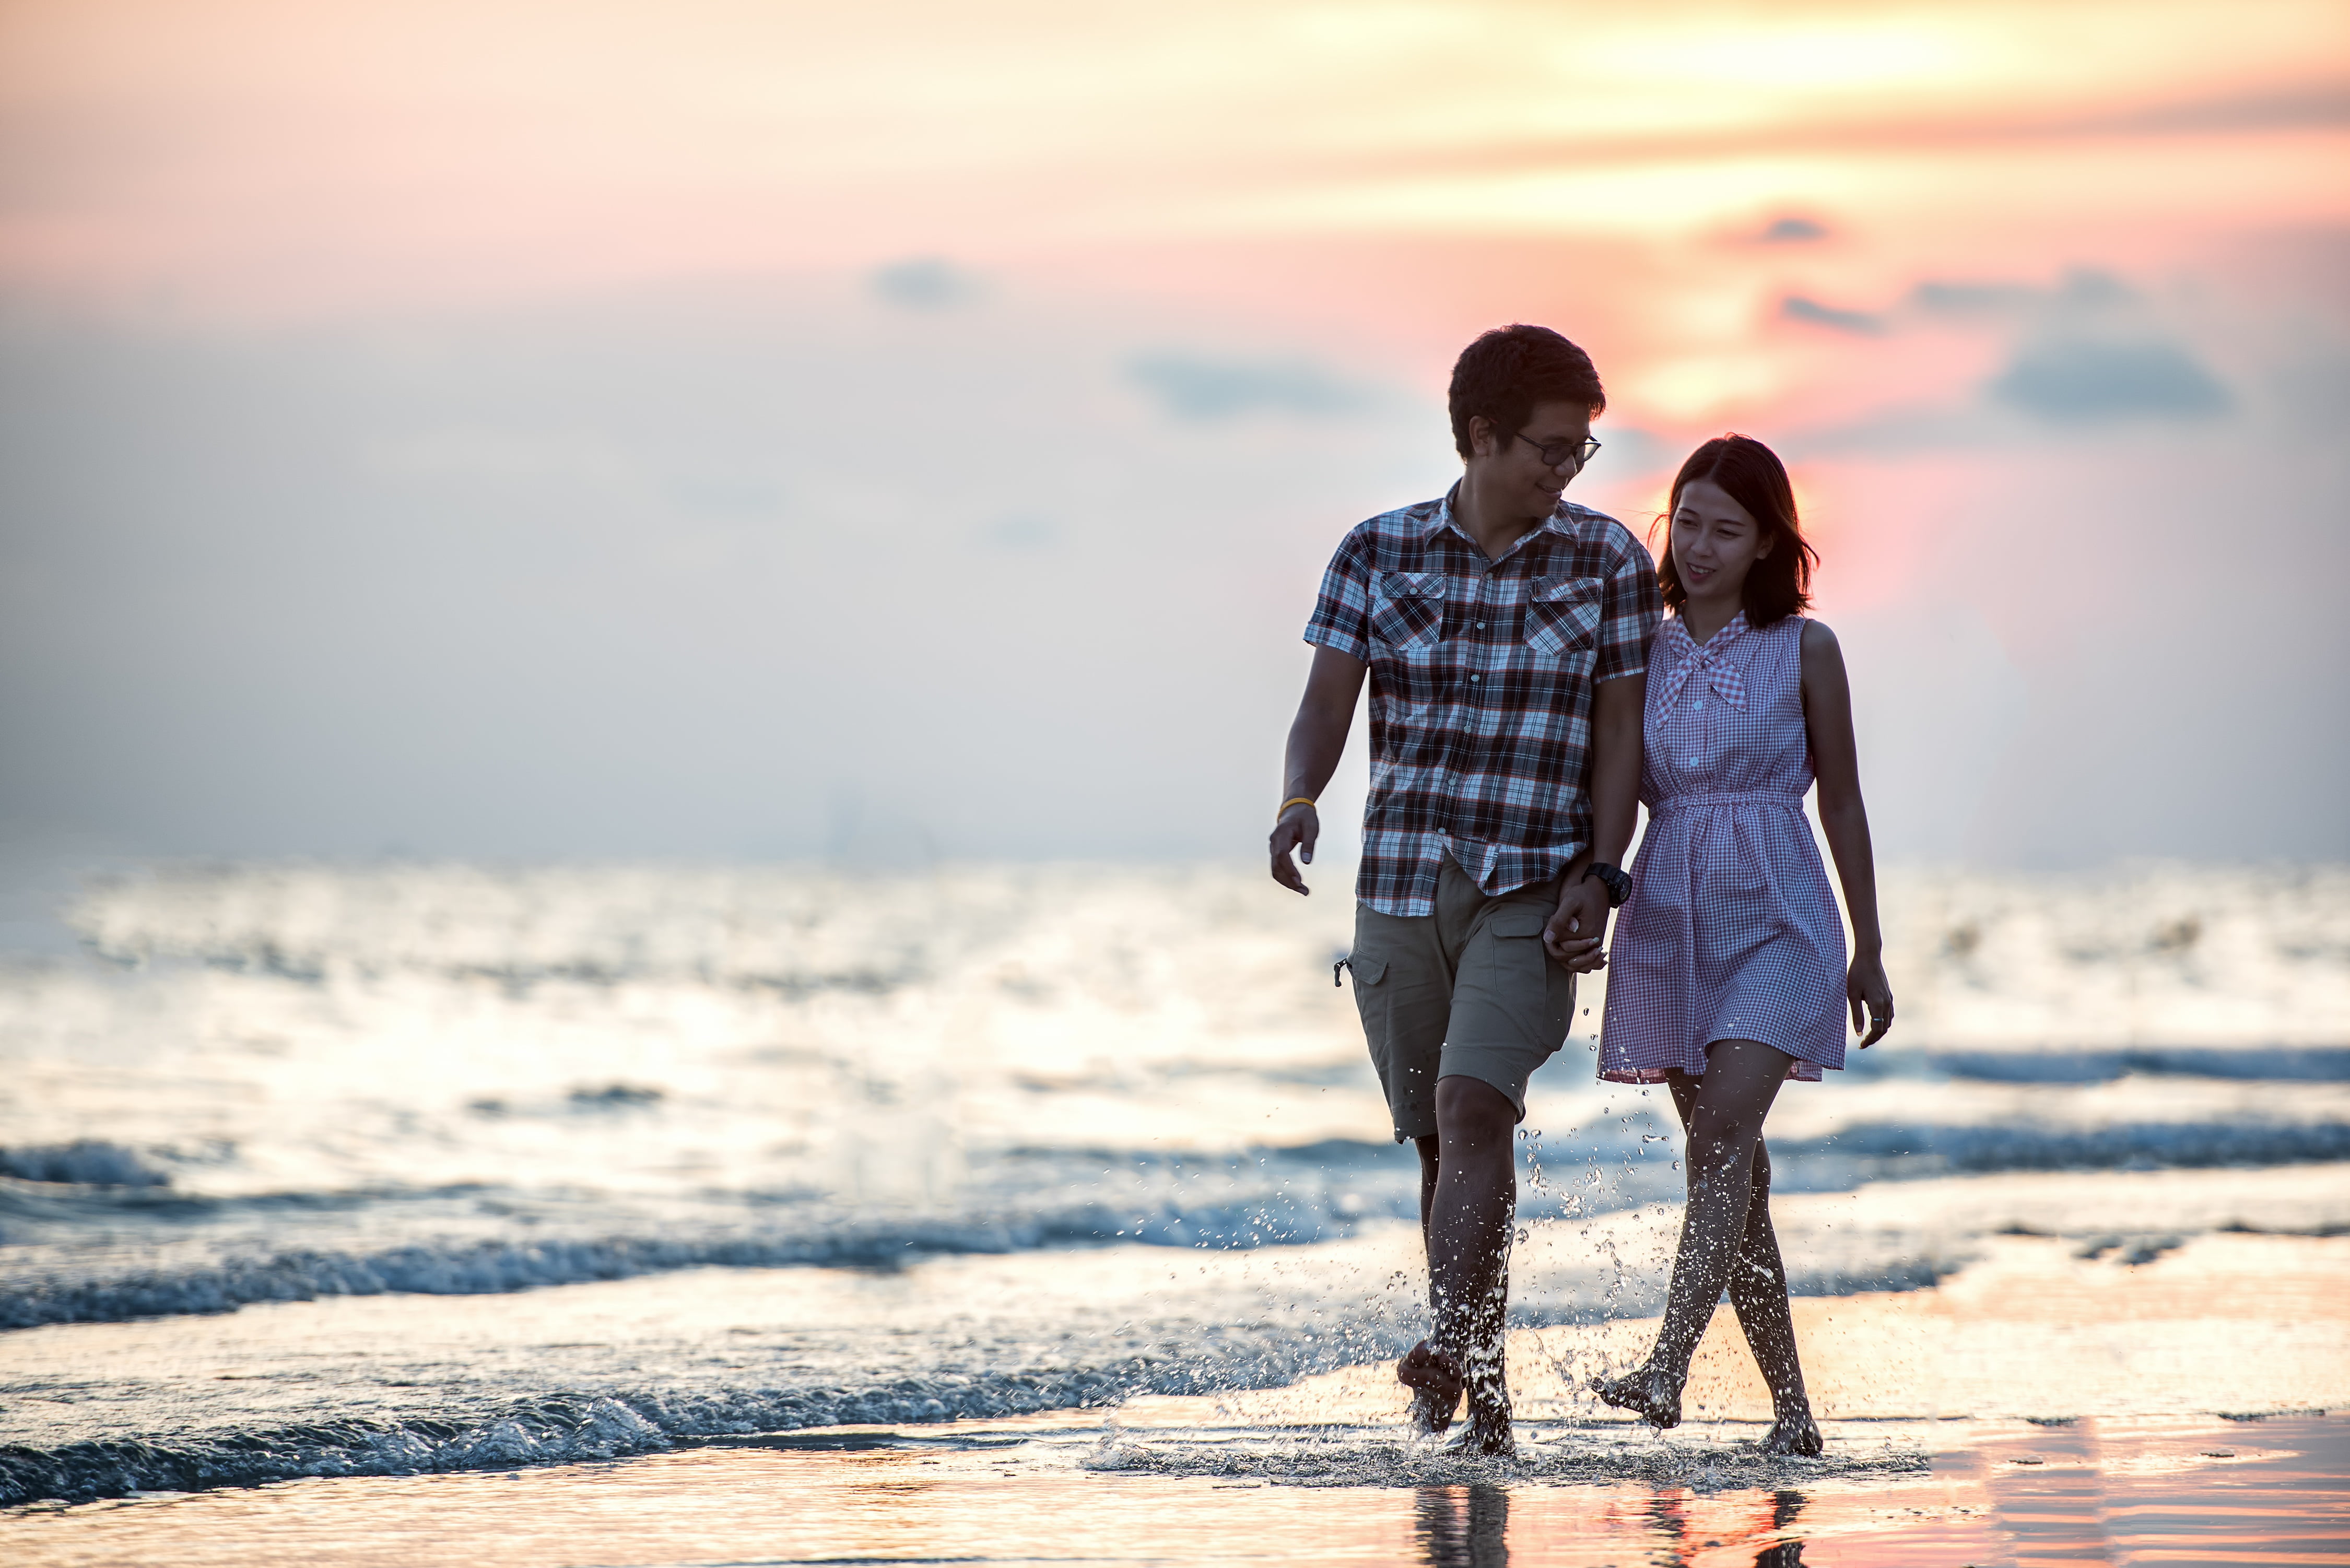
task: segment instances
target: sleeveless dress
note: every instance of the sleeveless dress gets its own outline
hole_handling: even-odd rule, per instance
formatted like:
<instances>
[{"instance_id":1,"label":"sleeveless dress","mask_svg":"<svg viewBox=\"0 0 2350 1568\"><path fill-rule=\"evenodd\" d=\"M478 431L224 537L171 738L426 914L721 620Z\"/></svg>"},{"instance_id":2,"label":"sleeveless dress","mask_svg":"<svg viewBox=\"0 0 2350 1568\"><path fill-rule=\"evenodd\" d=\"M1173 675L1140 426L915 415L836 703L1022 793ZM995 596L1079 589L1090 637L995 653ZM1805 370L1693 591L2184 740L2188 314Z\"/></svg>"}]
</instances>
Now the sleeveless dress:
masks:
<instances>
[{"instance_id":1,"label":"sleeveless dress","mask_svg":"<svg viewBox=\"0 0 2350 1568\"><path fill-rule=\"evenodd\" d=\"M1663 621L1649 659L1641 798L1651 814L1611 947L1598 1074L1608 1081L1657 1084L1670 1071L1703 1075L1708 1044L1721 1039L1755 1039L1794 1056L1789 1077L1817 1081L1824 1068L1843 1068L1846 1023L1845 928L1802 805L1814 778L1800 691L1803 617L1790 616L1758 632L1741 612L1700 649L1677 615Z\"/></svg>"}]
</instances>

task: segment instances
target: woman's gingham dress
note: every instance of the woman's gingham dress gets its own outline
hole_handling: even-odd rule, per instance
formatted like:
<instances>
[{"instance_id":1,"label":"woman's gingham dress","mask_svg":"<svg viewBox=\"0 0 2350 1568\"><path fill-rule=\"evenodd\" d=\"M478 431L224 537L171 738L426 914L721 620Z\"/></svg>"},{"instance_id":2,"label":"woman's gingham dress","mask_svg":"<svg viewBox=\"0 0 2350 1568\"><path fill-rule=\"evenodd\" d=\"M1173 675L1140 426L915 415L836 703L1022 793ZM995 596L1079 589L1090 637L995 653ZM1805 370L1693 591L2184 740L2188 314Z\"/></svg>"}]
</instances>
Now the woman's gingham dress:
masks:
<instances>
[{"instance_id":1,"label":"woman's gingham dress","mask_svg":"<svg viewBox=\"0 0 2350 1568\"><path fill-rule=\"evenodd\" d=\"M1817 1081L1823 1068L1843 1068L1846 1033L1844 926L1801 803L1814 779L1800 689L1803 617L1790 616L1758 632L1740 614L1699 649L1677 615L1664 620L1649 659L1641 797L1651 814L1611 948L1599 1076L1617 1082L1660 1083L1670 1071L1702 1075L1709 1044L1724 1039L1756 1040L1795 1056L1789 1076Z\"/></svg>"}]
</instances>

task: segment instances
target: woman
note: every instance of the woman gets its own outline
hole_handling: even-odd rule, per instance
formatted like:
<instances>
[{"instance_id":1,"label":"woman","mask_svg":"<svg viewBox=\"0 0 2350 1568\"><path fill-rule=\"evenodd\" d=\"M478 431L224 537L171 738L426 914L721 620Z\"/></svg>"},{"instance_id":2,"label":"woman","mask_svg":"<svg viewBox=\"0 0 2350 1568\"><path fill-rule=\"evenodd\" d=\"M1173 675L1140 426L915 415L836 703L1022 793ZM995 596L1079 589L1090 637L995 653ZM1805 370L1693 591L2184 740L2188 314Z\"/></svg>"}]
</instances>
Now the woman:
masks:
<instances>
[{"instance_id":1,"label":"woman","mask_svg":"<svg viewBox=\"0 0 2350 1568\"><path fill-rule=\"evenodd\" d=\"M1688 1203L1662 1329L1646 1363L1625 1376L1591 1384L1601 1398L1665 1428L1676 1425L1691 1357L1724 1288L1774 1400L1767 1452L1818 1455L1823 1443L1807 1402L1768 1202L1770 1168L1762 1127L1781 1084L1843 1066L1845 1012L1856 1031L1867 1012L1866 1048L1887 1033L1894 1011L1882 963L1871 846L1858 781L1846 676L1837 642L1825 626L1803 615L1816 553L1802 535L1788 476L1773 452L1750 437L1729 435L1705 442L1683 465L1672 486L1669 547L1658 574L1668 615L1650 656L1641 797L1651 813L1614 944L1599 1073L1608 1081L1668 1084L1687 1136ZM1801 805L1816 776L1821 822L1839 871L1857 950L1846 969L1842 923Z\"/></svg>"}]
</instances>

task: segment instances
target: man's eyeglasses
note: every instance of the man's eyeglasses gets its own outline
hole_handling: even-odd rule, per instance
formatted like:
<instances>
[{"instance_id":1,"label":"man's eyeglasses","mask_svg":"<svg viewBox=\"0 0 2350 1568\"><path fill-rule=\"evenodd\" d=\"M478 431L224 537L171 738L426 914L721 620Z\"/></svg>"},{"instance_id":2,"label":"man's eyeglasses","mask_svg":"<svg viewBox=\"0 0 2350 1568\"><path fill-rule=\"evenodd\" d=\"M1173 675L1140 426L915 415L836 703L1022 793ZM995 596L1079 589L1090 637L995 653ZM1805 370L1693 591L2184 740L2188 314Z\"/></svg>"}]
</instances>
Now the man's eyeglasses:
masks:
<instances>
[{"instance_id":1,"label":"man's eyeglasses","mask_svg":"<svg viewBox=\"0 0 2350 1568\"><path fill-rule=\"evenodd\" d=\"M1569 441L1538 442L1520 432L1516 438L1536 448L1544 465L1556 469L1566 465L1571 462L1579 472L1602 447L1598 440L1586 438L1579 442Z\"/></svg>"}]
</instances>

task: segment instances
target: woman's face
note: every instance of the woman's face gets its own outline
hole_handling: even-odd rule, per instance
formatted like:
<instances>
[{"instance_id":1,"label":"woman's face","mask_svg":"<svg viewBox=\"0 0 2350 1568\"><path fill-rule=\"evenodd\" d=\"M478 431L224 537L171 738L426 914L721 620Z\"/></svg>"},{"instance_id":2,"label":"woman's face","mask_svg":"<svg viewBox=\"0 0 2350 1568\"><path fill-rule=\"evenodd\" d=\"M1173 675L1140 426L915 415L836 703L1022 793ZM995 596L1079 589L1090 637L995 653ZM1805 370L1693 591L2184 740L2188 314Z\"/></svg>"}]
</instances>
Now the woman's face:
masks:
<instances>
[{"instance_id":1,"label":"woman's face","mask_svg":"<svg viewBox=\"0 0 2350 1568\"><path fill-rule=\"evenodd\" d=\"M1701 603L1736 603L1741 597L1745 578L1755 562L1769 556L1776 539L1741 504L1711 480L1698 480L1682 487L1671 523L1670 545L1673 563L1689 599Z\"/></svg>"}]
</instances>

